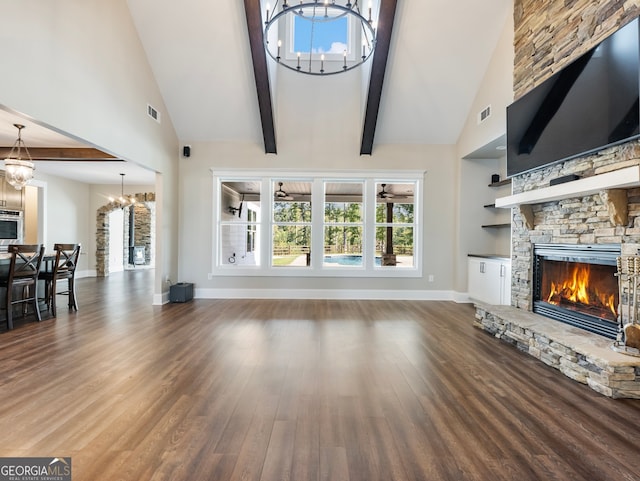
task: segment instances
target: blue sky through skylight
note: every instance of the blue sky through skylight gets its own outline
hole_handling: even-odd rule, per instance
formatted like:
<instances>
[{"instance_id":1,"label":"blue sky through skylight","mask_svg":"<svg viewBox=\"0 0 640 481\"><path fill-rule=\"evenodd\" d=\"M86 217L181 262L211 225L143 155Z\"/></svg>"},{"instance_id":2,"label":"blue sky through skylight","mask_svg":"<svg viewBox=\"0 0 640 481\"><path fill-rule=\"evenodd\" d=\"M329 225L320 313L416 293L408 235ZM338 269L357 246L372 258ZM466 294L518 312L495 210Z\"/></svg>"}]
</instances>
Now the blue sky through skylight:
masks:
<instances>
[{"instance_id":1,"label":"blue sky through skylight","mask_svg":"<svg viewBox=\"0 0 640 481\"><path fill-rule=\"evenodd\" d=\"M294 52L310 53L311 32L313 24L313 40L312 53L337 53L342 54L347 49L347 20L346 16L332 21L328 21L312 22L303 18L296 16L294 26Z\"/></svg>"}]
</instances>

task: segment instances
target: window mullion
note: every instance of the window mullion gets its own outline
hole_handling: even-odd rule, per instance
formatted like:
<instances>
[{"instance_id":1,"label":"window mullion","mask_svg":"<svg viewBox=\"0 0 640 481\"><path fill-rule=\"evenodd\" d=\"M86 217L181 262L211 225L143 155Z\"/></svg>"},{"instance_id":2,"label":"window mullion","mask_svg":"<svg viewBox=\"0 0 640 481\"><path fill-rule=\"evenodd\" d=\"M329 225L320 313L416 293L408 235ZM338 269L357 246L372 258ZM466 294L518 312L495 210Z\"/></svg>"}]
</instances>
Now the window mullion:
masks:
<instances>
[{"instance_id":1,"label":"window mullion","mask_svg":"<svg viewBox=\"0 0 640 481\"><path fill-rule=\"evenodd\" d=\"M365 181L364 210L364 244L363 248L364 264L365 269L369 271L374 269L375 263L375 224L376 192L376 182L370 178Z\"/></svg>"},{"instance_id":2,"label":"window mullion","mask_svg":"<svg viewBox=\"0 0 640 481\"><path fill-rule=\"evenodd\" d=\"M311 266L312 270L317 270L323 265L324 247L324 179L320 178L315 178L312 185L312 224L315 224L312 228L312 237Z\"/></svg>"},{"instance_id":3,"label":"window mullion","mask_svg":"<svg viewBox=\"0 0 640 481\"><path fill-rule=\"evenodd\" d=\"M262 255L262 260L261 269L267 271L274 269L271 264L272 260L273 244L273 199L274 191L273 193L272 183L268 177L264 177L261 180L260 201L261 207L260 223L262 227L262 232L260 240Z\"/></svg>"}]
</instances>

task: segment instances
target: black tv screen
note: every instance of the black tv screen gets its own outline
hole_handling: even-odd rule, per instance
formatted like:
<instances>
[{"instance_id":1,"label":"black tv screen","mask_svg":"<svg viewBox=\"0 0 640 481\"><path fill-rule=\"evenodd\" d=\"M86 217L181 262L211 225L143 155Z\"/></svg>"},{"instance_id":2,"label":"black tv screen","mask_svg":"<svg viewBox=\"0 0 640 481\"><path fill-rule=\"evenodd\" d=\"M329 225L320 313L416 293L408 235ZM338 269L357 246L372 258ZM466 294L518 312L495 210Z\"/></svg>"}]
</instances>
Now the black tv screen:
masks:
<instances>
[{"instance_id":1,"label":"black tv screen","mask_svg":"<svg viewBox=\"0 0 640 481\"><path fill-rule=\"evenodd\" d=\"M640 84L640 41L639 20L635 19L535 88L507 107L507 175L511 176L556 162L599 150L604 147L630 140L639 136L640 110L639 102Z\"/></svg>"}]
</instances>

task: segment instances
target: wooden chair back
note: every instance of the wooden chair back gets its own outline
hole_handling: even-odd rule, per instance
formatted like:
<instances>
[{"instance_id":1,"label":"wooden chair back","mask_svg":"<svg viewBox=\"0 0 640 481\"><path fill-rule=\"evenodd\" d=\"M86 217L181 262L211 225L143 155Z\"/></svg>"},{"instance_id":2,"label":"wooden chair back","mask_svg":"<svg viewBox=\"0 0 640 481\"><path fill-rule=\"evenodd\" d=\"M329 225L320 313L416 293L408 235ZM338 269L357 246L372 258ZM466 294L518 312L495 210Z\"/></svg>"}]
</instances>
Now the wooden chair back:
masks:
<instances>
[{"instance_id":1,"label":"wooden chair back","mask_svg":"<svg viewBox=\"0 0 640 481\"><path fill-rule=\"evenodd\" d=\"M8 285L19 283L24 284L37 281L44 255L45 249L42 244L35 244L31 245L23 244L8 245L8 252L11 256L8 277Z\"/></svg>"},{"instance_id":2,"label":"wooden chair back","mask_svg":"<svg viewBox=\"0 0 640 481\"><path fill-rule=\"evenodd\" d=\"M69 277L74 275L77 266L81 248L81 244L72 244L56 243L54 246L54 251L56 252L56 256L53 268L54 275L58 277Z\"/></svg>"}]
</instances>

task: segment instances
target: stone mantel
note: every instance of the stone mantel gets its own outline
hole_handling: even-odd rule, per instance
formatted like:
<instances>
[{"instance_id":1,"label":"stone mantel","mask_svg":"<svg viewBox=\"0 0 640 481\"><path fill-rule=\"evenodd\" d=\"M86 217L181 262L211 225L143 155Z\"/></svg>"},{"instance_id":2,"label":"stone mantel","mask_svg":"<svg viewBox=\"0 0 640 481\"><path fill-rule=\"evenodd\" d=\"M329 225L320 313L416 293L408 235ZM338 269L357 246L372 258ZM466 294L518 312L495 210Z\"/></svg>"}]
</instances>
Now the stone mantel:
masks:
<instances>
[{"instance_id":1,"label":"stone mantel","mask_svg":"<svg viewBox=\"0 0 640 481\"><path fill-rule=\"evenodd\" d=\"M594 194L607 190L627 188L640 186L640 166L636 165L589 177L582 178L574 181L527 191L503 197L497 198L494 205L499 208L508 208L554 201Z\"/></svg>"}]
</instances>

